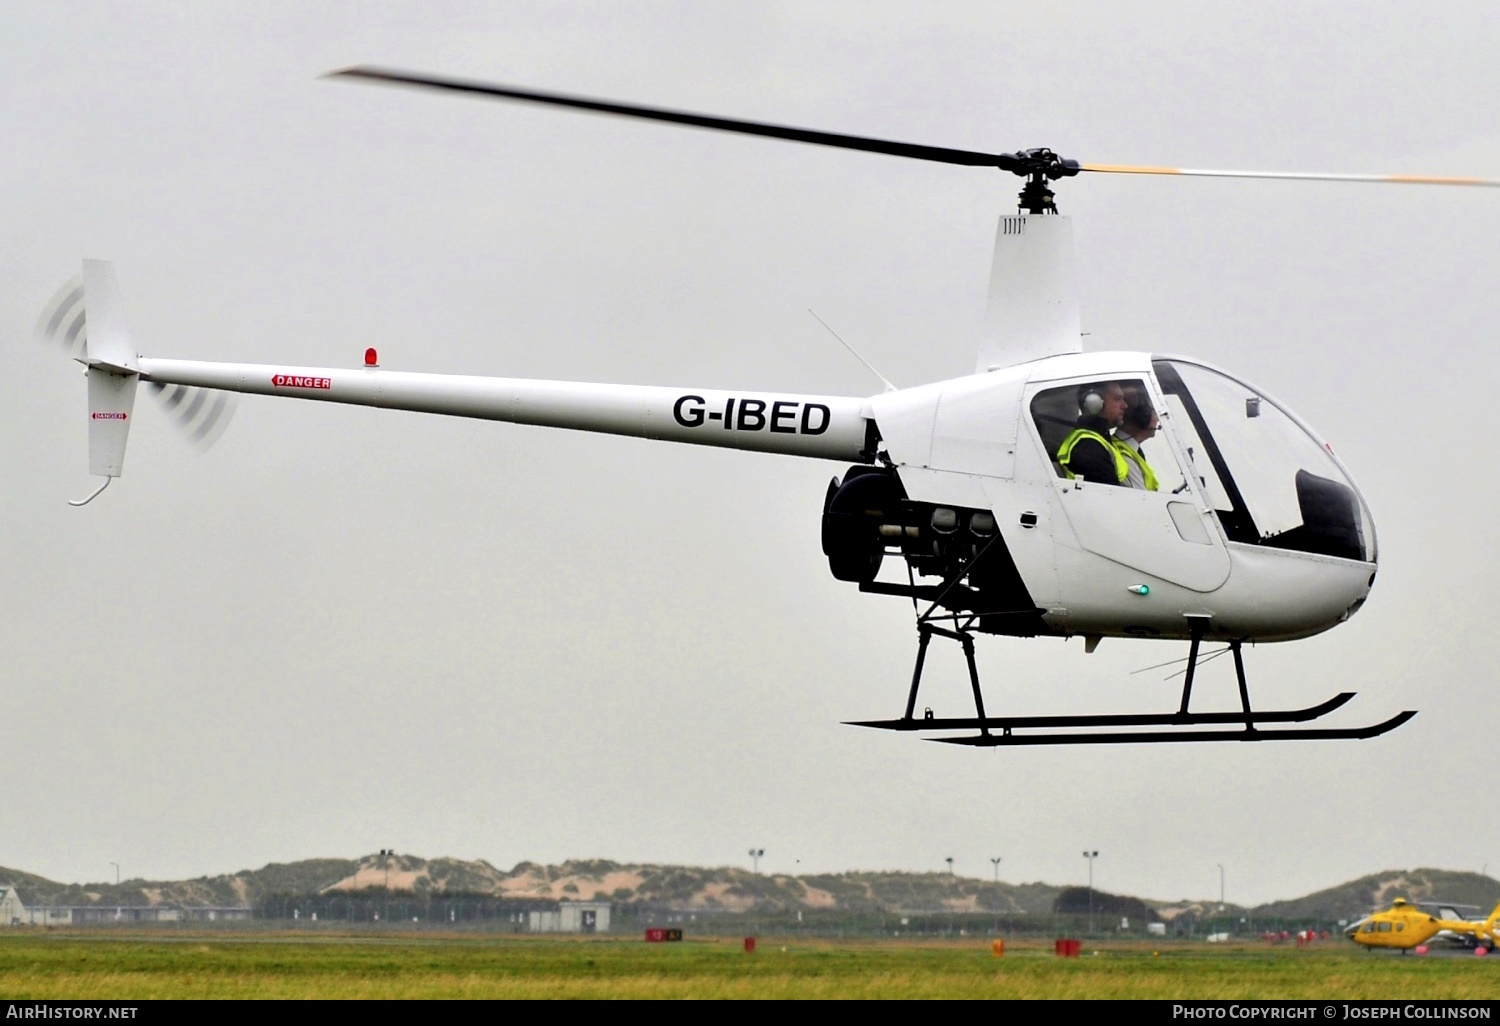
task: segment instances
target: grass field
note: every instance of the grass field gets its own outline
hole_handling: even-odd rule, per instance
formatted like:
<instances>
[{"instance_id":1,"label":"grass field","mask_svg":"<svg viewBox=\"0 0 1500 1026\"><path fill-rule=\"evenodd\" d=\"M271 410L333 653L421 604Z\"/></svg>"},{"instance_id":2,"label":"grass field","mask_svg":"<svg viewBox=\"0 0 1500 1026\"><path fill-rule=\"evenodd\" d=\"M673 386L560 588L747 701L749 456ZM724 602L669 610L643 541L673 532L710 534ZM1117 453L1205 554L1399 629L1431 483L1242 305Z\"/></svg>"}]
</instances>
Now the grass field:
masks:
<instances>
[{"instance_id":1,"label":"grass field","mask_svg":"<svg viewBox=\"0 0 1500 1026\"><path fill-rule=\"evenodd\" d=\"M1500 958L1402 957L1369 953L1335 941L1313 949L1163 945L1157 949L1135 945L1088 945L1079 959L1057 959L1048 944L1012 945L997 959L984 940L917 942L761 938L758 952L746 955L737 939L692 939L676 944L646 944L637 938L547 939L480 935L288 933L132 934L104 931L0 934L0 996L33 999L274 998L1090 998L1219 999L1274 998L1494 999L1500 996Z\"/></svg>"}]
</instances>

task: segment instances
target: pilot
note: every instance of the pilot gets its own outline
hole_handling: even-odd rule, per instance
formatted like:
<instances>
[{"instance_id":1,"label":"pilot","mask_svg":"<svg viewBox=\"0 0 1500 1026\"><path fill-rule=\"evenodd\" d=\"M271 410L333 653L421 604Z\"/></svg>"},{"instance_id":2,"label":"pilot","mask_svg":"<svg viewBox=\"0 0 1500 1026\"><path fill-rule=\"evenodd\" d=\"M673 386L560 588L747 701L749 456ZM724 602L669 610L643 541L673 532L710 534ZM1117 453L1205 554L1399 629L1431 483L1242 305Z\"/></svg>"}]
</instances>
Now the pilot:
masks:
<instances>
[{"instance_id":1,"label":"pilot","mask_svg":"<svg viewBox=\"0 0 1500 1026\"><path fill-rule=\"evenodd\" d=\"M1090 482L1114 485L1125 485L1129 474L1129 461L1116 448L1109 436L1111 431L1122 424L1128 407L1124 389L1119 381L1081 385L1078 392L1079 416L1075 427L1058 448L1056 459L1068 479L1080 478Z\"/></svg>"},{"instance_id":2,"label":"pilot","mask_svg":"<svg viewBox=\"0 0 1500 1026\"><path fill-rule=\"evenodd\" d=\"M1116 430L1112 440L1114 447L1127 461L1127 486L1156 492L1159 486L1158 479L1148 462L1142 449L1142 444L1156 435L1159 425L1159 419L1149 396L1143 387L1136 383L1125 388L1126 410L1122 422Z\"/></svg>"}]
</instances>

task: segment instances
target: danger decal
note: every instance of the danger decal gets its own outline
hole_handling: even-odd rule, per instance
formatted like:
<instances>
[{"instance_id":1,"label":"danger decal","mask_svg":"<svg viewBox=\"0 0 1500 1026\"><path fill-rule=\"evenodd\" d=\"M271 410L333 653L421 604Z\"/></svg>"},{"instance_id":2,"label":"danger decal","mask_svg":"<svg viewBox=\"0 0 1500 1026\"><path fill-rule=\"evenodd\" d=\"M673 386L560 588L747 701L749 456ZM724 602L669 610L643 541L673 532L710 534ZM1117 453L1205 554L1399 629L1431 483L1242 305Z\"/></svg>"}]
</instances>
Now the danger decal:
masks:
<instances>
[{"instance_id":1,"label":"danger decal","mask_svg":"<svg viewBox=\"0 0 1500 1026\"><path fill-rule=\"evenodd\" d=\"M326 377L316 377L296 375L274 374L271 380L274 387L281 388L331 389L331 379Z\"/></svg>"}]
</instances>

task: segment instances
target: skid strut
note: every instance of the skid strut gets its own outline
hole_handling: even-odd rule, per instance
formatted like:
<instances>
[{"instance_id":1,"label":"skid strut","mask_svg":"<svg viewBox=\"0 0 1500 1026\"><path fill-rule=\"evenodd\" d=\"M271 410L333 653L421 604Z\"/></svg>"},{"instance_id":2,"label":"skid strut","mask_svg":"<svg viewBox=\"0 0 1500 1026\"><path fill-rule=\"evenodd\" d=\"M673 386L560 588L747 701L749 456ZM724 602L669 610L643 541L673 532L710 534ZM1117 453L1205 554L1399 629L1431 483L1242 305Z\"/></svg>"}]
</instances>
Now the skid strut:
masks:
<instances>
[{"instance_id":1,"label":"skid strut","mask_svg":"<svg viewBox=\"0 0 1500 1026\"><path fill-rule=\"evenodd\" d=\"M918 729L920 723L913 717L927 650L932 635L936 634L960 641L965 656L978 718L971 722L980 729L982 737L989 734L988 719L985 713L974 650L973 636L965 631L952 631L923 621L919 623L919 646L904 718L898 722L911 725L900 729ZM919 722L931 723L930 719Z\"/></svg>"},{"instance_id":2,"label":"skid strut","mask_svg":"<svg viewBox=\"0 0 1500 1026\"><path fill-rule=\"evenodd\" d=\"M1241 710L1192 714L1189 707L1202 642L1211 624L1206 616L1189 617L1190 646L1180 704L1176 713L988 717L985 711L970 626L953 618L955 630L931 623L933 608L918 616L918 649L904 715L898 719L853 721L851 725L906 732L978 730L978 734L927 738L945 743L981 747L1056 745L1238 741L1363 739L1393 731L1417 714L1409 709L1371 727L1264 729L1263 724L1305 723L1323 717L1354 699L1355 692L1343 692L1320 704L1292 710L1255 711L1251 708L1240 640L1227 642L1234 660ZM976 710L973 718L935 718L929 709L921 719L914 715L928 648L934 634L960 642L964 652ZM1062 730L1066 733L1014 733L1014 730ZM1235 724L1237 729L1196 729Z\"/></svg>"}]
</instances>

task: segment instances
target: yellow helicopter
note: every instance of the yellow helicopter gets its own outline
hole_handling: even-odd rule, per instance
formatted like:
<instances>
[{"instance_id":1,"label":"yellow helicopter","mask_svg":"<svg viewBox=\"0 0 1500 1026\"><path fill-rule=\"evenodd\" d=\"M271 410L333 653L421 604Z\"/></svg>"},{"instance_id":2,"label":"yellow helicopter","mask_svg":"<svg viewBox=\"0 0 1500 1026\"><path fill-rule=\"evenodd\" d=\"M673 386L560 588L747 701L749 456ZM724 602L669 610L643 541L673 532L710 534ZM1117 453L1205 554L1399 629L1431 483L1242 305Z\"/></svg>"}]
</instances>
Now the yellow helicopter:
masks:
<instances>
[{"instance_id":1,"label":"yellow helicopter","mask_svg":"<svg viewBox=\"0 0 1500 1026\"><path fill-rule=\"evenodd\" d=\"M1397 897L1390 908L1372 914L1346 927L1345 935L1356 943L1369 948L1413 949L1434 939L1455 942L1465 947L1494 946L1500 926L1500 903L1483 921L1462 919L1453 905L1433 905L1426 907Z\"/></svg>"}]
</instances>

